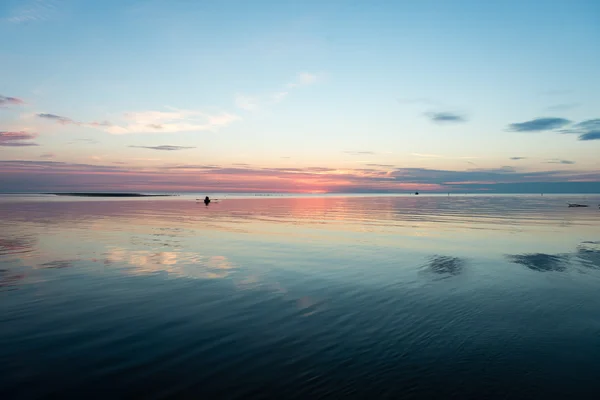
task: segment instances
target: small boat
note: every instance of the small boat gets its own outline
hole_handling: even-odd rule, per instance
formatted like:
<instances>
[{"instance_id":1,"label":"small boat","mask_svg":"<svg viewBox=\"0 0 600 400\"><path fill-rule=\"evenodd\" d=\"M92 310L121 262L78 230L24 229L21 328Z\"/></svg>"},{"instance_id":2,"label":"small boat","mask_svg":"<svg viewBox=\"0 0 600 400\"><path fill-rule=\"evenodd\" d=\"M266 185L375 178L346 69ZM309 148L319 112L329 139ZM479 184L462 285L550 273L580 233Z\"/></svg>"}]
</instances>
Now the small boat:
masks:
<instances>
[{"instance_id":1,"label":"small boat","mask_svg":"<svg viewBox=\"0 0 600 400\"><path fill-rule=\"evenodd\" d=\"M568 207L588 207L588 205L585 205L573 203L567 203L568 205Z\"/></svg>"}]
</instances>

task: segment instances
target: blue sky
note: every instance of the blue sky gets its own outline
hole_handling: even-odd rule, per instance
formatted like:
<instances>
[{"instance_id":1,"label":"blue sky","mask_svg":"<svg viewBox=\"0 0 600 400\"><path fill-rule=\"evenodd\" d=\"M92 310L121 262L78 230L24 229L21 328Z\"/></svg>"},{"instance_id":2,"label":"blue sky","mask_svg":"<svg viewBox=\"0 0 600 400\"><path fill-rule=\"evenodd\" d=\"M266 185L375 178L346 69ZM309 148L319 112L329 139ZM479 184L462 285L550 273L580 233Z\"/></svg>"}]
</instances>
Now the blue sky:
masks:
<instances>
[{"instance_id":1,"label":"blue sky","mask_svg":"<svg viewBox=\"0 0 600 400\"><path fill-rule=\"evenodd\" d=\"M3 190L115 190L358 191L457 190L526 191L542 184L550 185L549 191L572 191L575 184L579 190L600 192L600 77L600 51L600 3L596 1L403 1L374 3L350 1L231 1L151 0L145 1L5 0L0 3L0 59L0 182Z\"/></svg>"}]
</instances>

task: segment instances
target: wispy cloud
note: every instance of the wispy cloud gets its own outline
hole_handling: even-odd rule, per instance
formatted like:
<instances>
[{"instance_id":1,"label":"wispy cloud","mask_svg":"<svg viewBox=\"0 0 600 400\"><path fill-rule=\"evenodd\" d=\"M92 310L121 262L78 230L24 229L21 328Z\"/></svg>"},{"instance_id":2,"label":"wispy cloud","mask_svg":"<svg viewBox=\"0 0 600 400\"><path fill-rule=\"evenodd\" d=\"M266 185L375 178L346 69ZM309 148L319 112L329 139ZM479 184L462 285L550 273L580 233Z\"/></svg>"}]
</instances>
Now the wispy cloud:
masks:
<instances>
[{"instance_id":1,"label":"wispy cloud","mask_svg":"<svg viewBox=\"0 0 600 400\"><path fill-rule=\"evenodd\" d=\"M572 165L576 163L574 161L558 159L550 159L545 162L545 163L552 164L557 164Z\"/></svg>"},{"instance_id":2,"label":"wispy cloud","mask_svg":"<svg viewBox=\"0 0 600 400\"><path fill-rule=\"evenodd\" d=\"M37 133L33 133L22 131L13 131L15 132L7 131L0 131L0 146L7 147L18 147L37 146L39 144L29 141L34 139L38 136Z\"/></svg>"},{"instance_id":3,"label":"wispy cloud","mask_svg":"<svg viewBox=\"0 0 600 400\"><path fill-rule=\"evenodd\" d=\"M589 120L586 120L578 123L573 127L577 134L578 133L580 132L576 130L585 131L589 131L600 130L600 119L593 119Z\"/></svg>"},{"instance_id":4,"label":"wispy cloud","mask_svg":"<svg viewBox=\"0 0 600 400\"><path fill-rule=\"evenodd\" d=\"M432 122L439 123L463 123L468 121L464 116L457 114L446 112L430 112L425 114Z\"/></svg>"},{"instance_id":5,"label":"wispy cloud","mask_svg":"<svg viewBox=\"0 0 600 400\"><path fill-rule=\"evenodd\" d=\"M42 21L47 19L56 13L57 0L21 0L18 6L12 10L11 9L9 16L5 20L12 23L25 23L29 22Z\"/></svg>"},{"instance_id":6,"label":"wispy cloud","mask_svg":"<svg viewBox=\"0 0 600 400\"><path fill-rule=\"evenodd\" d=\"M282 91L274 93L271 96L272 100L274 103L278 103L282 101L288 96L289 92L287 91Z\"/></svg>"},{"instance_id":7,"label":"wispy cloud","mask_svg":"<svg viewBox=\"0 0 600 400\"><path fill-rule=\"evenodd\" d=\"M237 107L246 111L256 111L266 106L282 102L286 98L290 95L291 91L303 86L307 86L316 83L319 79L318 75L312 73L304 72L298 74L294 80L284 85L282 89L268 94L258 95L250 95L242 93L236 93L234 97L234 103Z\"/></svg>"},{"instance_id":8,"label":"wispy cloud","mask_svg":"<svg viewBox=\"0 0 600 400\"><path fill-rule=\"evenodd\" d=\"M148 146L139 146L133 145L128 147L133 148L139 148L155 150L168 151L175 151L179 150L192 149L197 148L195 147L184 146L170 145Z\"/></svg>"},{"instance_id":9,"label":"wispy cloud","mask_svg":"<svg viewBox=\"0 0 600 400\"><path fill-rule=\"evenodd\" d=\"M10 10L8 16L5 21L11 22L17 24L40 21L44 21L56 15L58 10L58 0L20 0L17 7Z\"/></svg>"},{"instance_id":10,"label":"wispy cloud","mask_svg":"<svg viewBox=\"0 0 600 400\"><path fill-rule=\"evenodd\" d=\"M108 121L105 120L100 122L94 121L87 124L88 125L94 127L108 127L112 126L112 123Z\"/></svg>"},{"instance_id":11,"label":"wispy cloud","mask_svg":"<svg viewBox=\"0 0 600 400\"><path fill-rule=\"evenodd\" d=\"M56 122L63 125L73 124L76 125L81 125L81 123L74 120L70 118L49 113L37 113L39 114L35 114L40 118Z\"/></svg>"},{"instance_id":12,"label":"wispy cloud","mask_svg":"<svg viewBox=\"0 0 600 400\"><path fill-rule=\"evenodd\" d=\"M0 108L2 108L11 105L20 105L25 104L24 100L23 100L19 98L0 95Z\"/></svg>"},{"instance_id":13,"label":"wispy cloud","mask_svg":"<svg viewBox=\"0 0 600 400\"><path fill-rule=\"evenodd\" d=\"M48 159L52 159L55 158L55 154L51 153L44 153L40 155L40 158Z\"/></svg>"},{"instance_id":14,"label":"wispy cloud","mask_svg":"<svg viewBox=\"0 0 600 400\"><path fill-rule=\"evenodd\" d=\"M364 165L371 167L388 168L394 168L395 166L396 165L390 164L384 164L372 163L368 163Z\"/></svg>"},{"instance_id":15,"label":"wispy cloud","mask_svg":"<svg viewBox=\"0 0 600 400\"><path fill-rule=\"evenodd\" d=\"M259 106L259 102L257 98L245 95L239 93L235 95L235 97L234 102L237 107L243 109L243 110L252 111L256 110Z\"/></svg>"},{"instance_id":16,"label":"wispy cloud","mask_svg":"<svg viewBox=\"0 0 600 400\"><path fill-rule=\"evenodd\" d=\"M298 75L294 81L287 84L286 85L287 88L295 88L301 86L309 85L313 84L318 81L318 77L316 74L305 72L303 72L298 74Z\"/></svg>"},{"instance_id":17,"label":"wispy cloud","mask_svg":"<svg viewBox=\"0 0 600 400\"><path fill-rule=\"evenodd\" d=\"M444 158L444 156L435 154L414 153L413 153L410 154L413 156L423 158Z\"/></svg>"},{"instance_id":18,"label":"wispy cloud","mask_svg":"<svg viewBox=\"0 0 600 400\"><path fill-rule=\"evenodd\" d=\"M564 118L552 117L544 117L542 118L538 118L528 121L517 123L513 123L509 125L508 130L516 132L533 132L548 131L562 128L572 123L570 120Z\"/></svg>"},{"instance_id":19,"label":"wispy cloud","mask_svg":"<svg viewBox=\"0 0 600 400\"><path fill-rule=\"evenodd\" d=\"M78 138L80 139L75 139L72 141L67 143L69 144L82 143L93 144L97 144L99 143L97 140L89 138Z\"/></svg>"},{"instance_id":20,"label":"wispy cloud","mask_svg":"<svg viewBox=\"0 0 600 400\"><path fill-rule=\"evenodd\" d=\"M113 126L111 122L107 121L101 121L83 122L75 120L71 118L50 113L39 113L35 115L39 118L54 122L63 125L74 125L95 128L105 128Z\"/></svg>"},{"instance_id":21,"label":"wispy cloud","mask_svg":"<svg viewBox=\"0 0 600 400\"><path fill-rule=\"evenodd\" d=\"M528 157L510 157L510 160L523 160L527 158Z\"/></svg>"},{"instance_id":22,"label":"wispy cloud","mask_svg":"<svg viewBox=\"0 0 600 400\"><path fill-rule=\"evenodd\" d=\"M83 122L75 120L69 117L48 113L37 113L37 117L64 125L75 125L99 129L112 134L145 133L167 133L214 130L227 125L239 119L236 115L223 112L218 114L209 114L201 111L172 109L172 111L147 111L126 113L124 116L126 122L122 124L114 124L108 121L101 121Z\"/></svg>"},{"instance_id":23,"label":"wispy cloud","mask_svg":"<svg viewBox=\"0 0 600 400\"><path fill-rule=\"evenodd\" d=\"M358 156L365 155L375 155L376 153L372 151L344 151L343 153L350 155Z\"/></svg>"},{"instance_id":24,"label":"wispy cloud","mask_svg":"<svg viewBox=\"0 0 600 400\"><path fill-rule=\"evenodd\" d=\"M216 114L209 114L201 111L172 109L172 111L151 111L133 112L125 114L125 118L128 122L120 125L116 124L104 127L105 131L112 134L145 133L168 133L202 131L213 131L228 125L240 119L236 115L224 112Z\"/></svg>"}]
</instances>

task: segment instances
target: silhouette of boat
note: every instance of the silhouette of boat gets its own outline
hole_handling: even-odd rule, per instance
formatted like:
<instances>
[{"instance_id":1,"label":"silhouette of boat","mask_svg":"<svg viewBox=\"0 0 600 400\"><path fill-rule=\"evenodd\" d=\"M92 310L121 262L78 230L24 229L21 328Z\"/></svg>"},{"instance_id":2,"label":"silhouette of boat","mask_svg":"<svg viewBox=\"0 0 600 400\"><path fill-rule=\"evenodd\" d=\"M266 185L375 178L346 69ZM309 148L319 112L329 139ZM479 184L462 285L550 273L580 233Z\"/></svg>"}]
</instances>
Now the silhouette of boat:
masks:
<instances>
[{"instance_id":1,"label":"silhouette of boat","mask_svg":"<svg viewBox=\"0 0 600 400\"><path fill-rule=\"evenodd\" d=\"M579 204L573 203L567 203L568 205L568 207L588 207L588 205Z\"/></svg>"}]
</instances>

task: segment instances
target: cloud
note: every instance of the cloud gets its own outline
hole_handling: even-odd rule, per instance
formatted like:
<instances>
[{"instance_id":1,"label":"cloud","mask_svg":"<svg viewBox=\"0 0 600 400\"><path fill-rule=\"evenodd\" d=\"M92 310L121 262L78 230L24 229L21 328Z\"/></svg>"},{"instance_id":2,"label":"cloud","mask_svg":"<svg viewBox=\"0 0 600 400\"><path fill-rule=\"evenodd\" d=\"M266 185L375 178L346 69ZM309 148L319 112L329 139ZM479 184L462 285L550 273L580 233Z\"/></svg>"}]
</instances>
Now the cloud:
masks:
<instances>
[{"instance_id":1,"label":"cloud","mask_svg":"<svg viewBox=\"0 0 600 400\"><path fill-rule=\"evenodd\" d=\"M21 105L26 103L21 99L15 97L11 97L0 95L0 108L11 105Z\"/></svg>"},{"instance_id":2,"label":"cloud","mask_svg":"<svg viewBox=\"0 0 600 400\"><path fill-rule=\"evenodd\" d=\"M298 78L298 82L303 85L309 85L315 83L317 80L317 75L309 73L304 72L299 74Z\"/></svg>"},{"instance_id":3,"label":"cloud","mask_svg":"<svg viewBox=\"0 0 600 400\"><path fill-rule=\"evenodd\" d=\"M465 117L457 114L446 112L434 112L430 113L425 114L432 122L441 123L463 123L467 121Z\"/></svg>"},{"instance_id":4,"label":"cloud","mask_svg":"<svg viewBox=\"0 0 600 400\"><path fill-rule=\"evenodd\" d=\"M259 108L259 106L258 99L245 95L237 93L235 96L234 102L237 107L248 111L253 111Z\"/></svg>"},{"instance_id":5,"label":"cloud","mask_svg":"<svg viewBox=\"0 0 600 400\"><path fill-rule=\"evenodd\" d=\"M516 132L535 132L553 130L561 128L572 123L570 120L562 118L550 117L545 117L543 118L539 118L524 122L518 123L514 123L510 124L508 130Z\"/></svg>"},{"instance_id":6,"label":"cloud","mask_svg":"<svg viewBox=\"0 0 600 400\"><path fill-rule=\"evenodd\" d=\"M522 157L516 156L518 157L510 157L510 160L523 160L528 158L526 157Z\"/></svg>"},{"instance_id":7,"label":"cloud","mask_svg":"<svg viewBox=\"0 0 600 400\"><path fill-rule=\"evenodd\" d=\"M67 143L69 144L80 143L97 144L100 142L96 140L88 138L78 138L80 139L75 139L72 141Z\"/></svg>"},{"instance_id":8,"label":"cloud","mask_svg":"<svg viewBox=\"0 0 600 400\"><path fill-rule=\"evenodd\" d=\"M343 153L351 155L359 156L360 155L375 155L376 153L372 151L344 151Z\"/></svg>"},{"instance_id":9,"label":"cloud","mask_svg":"<svg viewBox=\"0 0 600 400\"><path fill-rule=\"evenodd\" d=\"M133 148L139 148L156 150L167 151L175 151L179 150L192 149L197 148L195 147L182 146L170 145L148 146L139 146L133 145L128 147Z\"/></svg>"},{"instance_id":10,"label":"cloud","mask_svg":"<svg viewBox=\"0 0 600 400\"><path fill-rule=\"evenodd\" d=\"M413 156L424 158L443 158L443 156L434 154L415 153L411 153L412 157Z\"/></svg>"},{"instance_id":11,"label":"cloud","mask_svg":"<svg viewBox=\"0 0 600 400\"><path fill-rule=\"evenodd\" d=\"M106 120L101 122L94 121L88 124L89 126L96 127L105 127L112 126L112 123ZM158 129L160 129L159 127Z\"/></svg>"},{"instance_id":12,"label":"cloud","mask_svg":"<svg viewBox=\"0 0 600 400\"><path fill-rule=\"evenodd\" d=\"M287 91L280 91L282 92L277 92L272 94L272 98L273 102L278 103L282 101L288 96L289 92Z\"/></svg>"},{"instance_id":13,"label":"cloud","mask_svg":"<svg viewBox=\"0 0 600 400\"><path fill-rule=\"evenodd\" d=\"M367 163L366 166L373 167L390 168L394 168L395 166L396 165L388 164L383 164L371 163Z\"/></svg>"},{"instance_id":14,"label":"cloud","mask_svg":"<svg viewBox=\"0 0 600 400\"><path fill-rule=\"evenodd\" d=\"M582 141L600 140L600 130L596 131L591 131L586 133L579 136L579 140Z\"/></svg>"},{"instance_id":15,"label":"cloud","mask_svg":"<svg viewBox=\"0 0 600 400\"><path fill-rule=\"evenodd\" d=\"M41 118L53 121L63 125L73 124L75 125L79 125L82 123L73 120L70 118L57 115L48 113L39 113L36 115L40 118Z\"/></svg>"},{"instance_id":16,"label":"cloud","mask_svg":"<svg viewBox=\"0 0 600 400\"><path fill-rule=\"evenodd\" d=\"M234 97L234 104L239 108L248 111L255 111L261 109L266 105L270 105L280 103L289 95L291 90L303 86L311 85L318 81L318 76L315 74L304 72L299 74L298 74L294 81L286 84L282 90L263 95L249 95L240 93L236 93Z\"/></svg>"},{"instance_id":17,"label":"cloud","mask_svg":"<svg viewBox=\"0 0 600 400\"><path fill-rule=\"evenodd\" d=\"M12 131L0 131L0 146L7 147L19 147L38 146L38 144L33 142L28 141L34 139L38 136L37 133L33 133L22 131L10 132Z\"/></svg>"},{"instance_id":18,"label":"cloud","mask_svg":"<svg viewBox=\"0 0 600 400\"><path fill-rule=\"evenodd\" d=\"M51 159L55 158L55 154L51 153L44 153L40 155L40 158Z\"/></svg>"},{"instance_id":19,"label":"cloud","mask_svg":"<svg viewBox=\"0 0 600 400\"><path fill-rule=\"evenodd\" d=\"M155 132L166 133L215 130L216 128L226 126L240 118L235 115L223 112L219 114L210 114L198 111L190 110L175 110L169 111L147 111L126 113L124 116L127 122L120 125L106 121L80 122L68 117L58 115L49 113L38 113L37 117L56 122L62 125L67 125L71 124L99 129L112 134L145 133L151 133Z\"/></svg>"},{"instance_id":20,"label":"cloud","mask_svg":"<svg viewBox=\"0 0 600 400\"><path fill-rule=\"evenodd\" d=\"M551 164L559 164L572 165L576 163L574 161L557 159L549 159L551 160L547 160L546 163Z\"/></svg>"},{"instance_id":21,"label":"cloud","mask_svg":"<svg viewBox=\"0 0 600 400\"><path fill-rule=\"evenodd\" d=\"M313 191L347 193L391 193L420 191L445 192L468 192L531 193L573 192L584 193L598 192L600 188L600 172L571 170L521 171L513 167L483 168L464 170L444 170L421 168L375 168L339 169L320 167L265 168L246 166L227 166L182 164L170 165L115 165L106 161L108 165L76 164L52 161L15 160L11 161L0 161L0 189L8 191L109 190L164 191L254 192L304 192Z\"/></svg>"},{"instance_id":22,"label":"cloud","mask_svg":"<svg viewBox=\"0 0 600 400\"><path fill-rule=\"evenodd\" d=\"M568 134L579 134L578 140L583 141L597 140L600 139L600 119L590 119L578 123L566 129L560 130L559 133Z\"/></svg>"},{"instance_id":23,"label":"cloud","mask_svg":"<svg viewBox=\"0 0 600 400\"><path fill-rule=\"evenodd\" d=\"M179 110L175 109L171 111L151 111L133 112L125 114L125 119L129 121L121 126L116 124L103 128L107 132L113 134L146 133L156 132L167 133L202 131L212 131L230 124L239 119L239 117L230 113L222 112L218 114L209 114L204 112L192 110Z\"/></svg>"},{"instance_id":24,"label":"cloud","mask_svg":"<svg viewBox=\"0 0 600 400\"><path fill-rule=\"evenodd\" d=\"M593 119L589 120L586 120L578 123L574 125L573 129L577 130L577 129L585 131L600 130L600 119Z\"/></svg>"},{"instance_id":25,"label":"cloud","mask_svg":"<svg viewBox=\"0 0 600 400\"><path fill-rule=\"evenodd\" d=\"M318 80L318 76L315 74L310 73L306 72L301 72L303 73L299 73L294 81L289 83L285 86L288 88L296 88L302 86L310 85L316 83Z\"/></svg>"},{"instance_id":26,"label":"cloud","mask_svg":"<svg viewBox=\"0 0 600 400\"><path fill-rule=\"evenodd\" d=\"M455 159L464 160L478 159L482 157L474 156L464 156L452 157L435 154L417 153L410 153L411 156L422 158L437 158L442 159L457 160ZM468 163L475 164L471 162L470 162Z\"/></svg>"},{"instance_id":27,"label":"cloud","mask_svg":"<svg viewBox=\"0 0 600 400\"><path fill-rule=\"evenodd\" d=\"M23 0L19 2L19 7L14 8L5 20L9 22L17 24L34 22L46 20L56 13L56 0Z\"/></svg>"}]
</instances>

